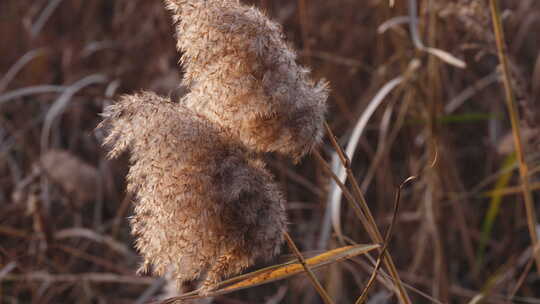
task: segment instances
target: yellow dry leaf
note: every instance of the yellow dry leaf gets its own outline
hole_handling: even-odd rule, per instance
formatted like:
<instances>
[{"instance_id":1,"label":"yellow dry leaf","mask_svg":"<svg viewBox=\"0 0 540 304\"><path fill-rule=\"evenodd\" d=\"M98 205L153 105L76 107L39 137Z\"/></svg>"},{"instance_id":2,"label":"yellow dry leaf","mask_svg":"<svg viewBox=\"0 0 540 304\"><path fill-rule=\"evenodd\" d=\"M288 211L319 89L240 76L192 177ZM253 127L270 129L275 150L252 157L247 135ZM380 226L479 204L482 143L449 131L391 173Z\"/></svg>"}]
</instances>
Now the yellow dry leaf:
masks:
<instances>
[{"instance_id":1,"label":"yellow dry leaf","mask_svg":"<svg viewBox=\"0 0 540 304\"><path fill-rule=\"evenodd\" d=\"M304 272L303 266L298 261L290 261L286 263L272 266L243 275L238 276L220 283L219 286L225 286L205 296L209 297L220 295L281 280L303 272ZM374 244L361 244L359 245L347 246L331 250L305 260L310 269L315 269L369 252L380 247L380 245ZM166 300L163 304L176 302L176 301L200 298L197 294L197 291L193 291L182 296Z\"/></svg>"}]
</instances>

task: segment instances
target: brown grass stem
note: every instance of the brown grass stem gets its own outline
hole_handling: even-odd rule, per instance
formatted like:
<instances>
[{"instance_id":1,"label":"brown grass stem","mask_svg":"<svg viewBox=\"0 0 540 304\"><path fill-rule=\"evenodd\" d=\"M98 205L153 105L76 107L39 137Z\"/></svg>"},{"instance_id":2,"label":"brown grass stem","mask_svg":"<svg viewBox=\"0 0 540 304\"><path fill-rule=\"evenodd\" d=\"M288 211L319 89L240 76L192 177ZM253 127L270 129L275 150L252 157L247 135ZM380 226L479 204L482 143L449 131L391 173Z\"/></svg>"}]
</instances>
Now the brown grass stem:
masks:
<instances>
[{"instance_id":1,"label":"brown grass stem","mask_svg":"<svg viewBox=\"0 0 540 304\"><path fill-rule=\"evenodd\" d=\"M375 225L376 223L370 211L366 201L362 192L356 180L352 171L351 165L351 161L339 145L334 134L328 124L325 122L324 124L329 137L346 171L347 176L351 182L352 188L357 200L362 203L359 204L362 210L367 217L371 225ZM382 238L380 232L377 231L378 236L376 237L381 240L378 242L382 242Z\"/></svg>"},{"instance_id":2,"label":"brown grass stem","mask_svg":"<svg viewBox=\"0 0 540 304\"><path fill-rule=\"evenodd\" d=\"M537 223L535 207L528 176L528 167L525 158L525 154L522 143L519 121L520 121L519 114L511 84L511 78L508 65L507 51L505 41L504 33L502 25L499 4L497 0L490 0L490 7L493 27L495 35L499 59L502 69L502 75L504 87L506 104L509 114L512 127L512 131L516 153L519 164L519 169L523 193L527 216L527 222L530 236L533 248L537 248L538 242L538 238L536 229ZM540 269L540 251L533 252L537 268Z\"/></svg>"},{"instance_id":3,"label":"brown grass stem","mask_svg":"<svg viewBox=\"0 0 540 304\"><path fill-rule=\"evenodd\" d=\"M344 195L351 208L355 213L355 214L360 220L366 229L367 229L370 236L377 234L373 230L366 217L360 207L356 202L352 195L346 186L340 181L338 176L333 172L330 166L326 161L320 154L319 152L315 151L312 153L323 166L324 170L328 173L340 188Z\"/></svg>"},{"instance_id":4,"label":"brown grass stem","mask_svg":"<svg viewBox=\"0 0 540 304\"><path fill-rule=\"evenodd\" d=\"M385 240L382 248L380 251L375 267L367 283L360 296L355 303L357 304L361 304L366 302L369 291L373 285L376 279L384 257L387 251L388 246L390 241L397 217L399 210L399 206L401 199L401 193L404 187L410 182L415 181L417 177L411 176L401 183L401 184L397 190L395 196L394 206L392 218L390 225L387 231L385 236Z\"/></svg>"},{"instance_id":5,"label":"brown grass stem","mask_svg":"<svg viewBox=\"0 0 540 304\"><path fill-rule=\"evenodd\" d=\"M538 247L531 249L531 257L524 268L515 285L512 289L509 296L508 297L508 301L512 301L515 296L524 283L526 278L530 272L532 268L534 261L535 252L539 252Z\"/></svg>"},{"instance_id":6,"label":"brown grass stem","mask_svg":"<svg viewBox=\"0 0 540 304\"><path fill-rule=\"evenodd\" d=\"M298 259L298 260L305 270L313 285L323 300L327 304L332 304L334 303L330 297L324 289L313 272L306 263L305 259L299 250L291 237L288 232L285 231L284 234L286 240L289 247Z\"/></svg>"},{"instance_id":7,"label":"brown grass stem","mask_svg":"<svg viewBox=\"0 0 540 304\"><path fill-rule=\"evenodd\" d=\"M379 230L368 206L364 196L355 178L350 165L350 161L346 156L342 148L337 142L333 133L329 126L325 121L325 127L328 133L328 135L335 149L339 156L343 166L346 168L347 176L351 183L358 202L360 205L368 220L369 226L365 226L365 229L370 233L372 227L373 234L369 234L373 242L379 243L383 243L382 235ZM397 270L390 254L386 251L384 254L384 263L393 279L397 289L396 293L401 303L406 304L412 303L402 283Z\"/></svg>"}]
</instances>

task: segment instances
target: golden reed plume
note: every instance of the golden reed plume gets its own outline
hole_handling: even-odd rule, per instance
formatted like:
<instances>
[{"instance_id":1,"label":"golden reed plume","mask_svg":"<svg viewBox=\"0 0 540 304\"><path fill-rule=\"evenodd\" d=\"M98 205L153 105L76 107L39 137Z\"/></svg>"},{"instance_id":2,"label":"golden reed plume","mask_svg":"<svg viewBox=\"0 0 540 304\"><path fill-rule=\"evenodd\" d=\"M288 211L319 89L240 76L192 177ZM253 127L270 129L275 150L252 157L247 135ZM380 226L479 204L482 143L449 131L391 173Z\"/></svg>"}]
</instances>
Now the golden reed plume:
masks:
<instances>
[{"instance_id":1,"label":"golden reed plume","mask_svg":"<svg viewBox=\"0 0 540 304\"><path fill-rule=\"evenodd\" d=\"M205 286L211 287L225 276L237 273L254 262L258 258L269 258L278 253L283 238L282 233L286 228L283 196L262 162L249 156L246 150L223 135L223 130L202 116L152 93L142 93L121 98L119 102L108 108L101 126L110 130L104 143L111 146L110 156L114 157L127 148L131 151L131 165L128 175L128 190L135 193L135 214L131 220L132 232L136 237L136 247L145 259L140 271L148 271L151 264L154 274L163 275L170 270L174 278L180 283L206 274Z\"/></svg>"},{"instance_id":2,"label":"golden reed plume","mask_svg":"<svg viewBox=\"0 0 540 304\"><path fill-rule=\"evenodd\" d=\"M316 83L310 80L308 71L295 62L296 54L283 40L281 28L256 9L244 6L235 0L165 0L167 7L172 11L178 34L178 48L183 53L182 62L185 69L184 84L189 91L179 104L149 92L124 96L115 104L106 109L101 127L108 131L104 144L110 147L109 157L114 158L124 151L130 151L130 168L128 176L128 191L135 193L135 209L131 224L137 248L145 260L140 270L162 275L169 272L179 285L186 280L203 279L203 292L211 291L221 279L240 272L260 258L268 259L279 253L286 225L283 195L259 156L263 152L277 152L298 159L307 153L321 140L327 95L326 82Z\"/></svg>"},{"instance_id":3,"label":"golden reed plume","mask_svg":"<svg viewBox=\"0 0 540 304\"><path fill-rule=\"evenodd\" d=\"M209 1L193 0L165 0L166 5L172 12L177 31L177 47L182 53L182 64L185 70L184 83L191 90L182 100L187 106L206 116L212 121L224 127L250 149L260 152L277 152L291 156L296 159L306 154L320 141L326 108L327 86L325 81L315 83L309 77L309 71L296 63L296 53L285 43L280 25L270 20L261 12L255 8L242 5L236 0L213 0Z\"/></svg>"}]
</instances>

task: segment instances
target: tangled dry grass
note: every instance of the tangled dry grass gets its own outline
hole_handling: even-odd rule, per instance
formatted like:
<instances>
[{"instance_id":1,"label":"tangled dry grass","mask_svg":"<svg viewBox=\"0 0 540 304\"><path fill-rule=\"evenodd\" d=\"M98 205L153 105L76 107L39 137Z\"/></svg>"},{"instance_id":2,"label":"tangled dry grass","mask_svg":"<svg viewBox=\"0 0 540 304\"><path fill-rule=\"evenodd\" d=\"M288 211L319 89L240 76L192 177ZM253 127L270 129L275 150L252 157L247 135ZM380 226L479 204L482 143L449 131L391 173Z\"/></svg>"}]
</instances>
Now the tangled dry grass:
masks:
<instances>
[{"instance_id":1,"label":"tangled dry grass","mask_svg":"<svg viewBox=\"0 0 540 304\"><path fill-rule=\"evenodd\" d=\"M392 8L388 1L252 0L246 3L262 8L282 26L285 37L299 50L300 63L312 68L313 79L327 79L332 88L327 118L339 144L346 148L359 133L351 168L380 231L386 231L391 222L395 189L407 176L418 175L418 181L405 189L388 251L413 303L540 303L540 285L527 218L515 150L508 138L514 138L506 107L495 36L488 1L454 0L396 1ZM0 2L0 36L9 43L0 52L0 303L144 303L162 296L165 279L134 275L141 258L135 253L128 221L133 199L125 190L128 158L109 162L100 144L105 134L93 131L101 119L99 115L120 94L150 89L176 102L186 93L181 84L170 16L160 1L136 0L7 1ZM269 167L263 170L255 161L241 166L247 170L271 171L283 189L290 233L306 257L349 243L372 243L373 230L366 229L349 204L337 205L328 194L333 188L327 164L315 155L320 155L329 162L337 153L327 136L318 151L295 166L282 156L263 156ZM520 125L533 202L538 202L540 90L540 3L534 0L500 1L506 38L509 80L521 115ZM319 279L334 303L354 303L371 275L377 256L352 258L316 271ZM320 301L305 275L213 298L213 303L316 303ZM397 298L387 265L383 265L369 294L369 303L395 303ZM294 117L294 111L304 111L293 107L282 110ZM310 150L300 142L294 152ZM360 122L366 121L360 132L353 132Z\"/></svg>"}]
</instances>

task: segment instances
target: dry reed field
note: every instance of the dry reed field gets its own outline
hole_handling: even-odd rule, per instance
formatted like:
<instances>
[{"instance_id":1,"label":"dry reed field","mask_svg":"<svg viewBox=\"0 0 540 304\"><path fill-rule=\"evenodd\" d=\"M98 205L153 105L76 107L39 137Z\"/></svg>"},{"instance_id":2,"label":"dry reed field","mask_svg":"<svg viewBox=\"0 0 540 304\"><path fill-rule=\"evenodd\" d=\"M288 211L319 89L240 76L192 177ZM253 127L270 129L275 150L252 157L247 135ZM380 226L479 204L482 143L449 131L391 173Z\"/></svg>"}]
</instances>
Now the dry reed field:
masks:
<instances>
[{"instance_id":1,"label":"dry reed field","mask_svg":"<svg viewBox=\"0 0 540 304\"><path fill-rule=\"evenodd\" d=\"M211 303L222 304L275 303L369 303L540 303L540 244L539 239L540 141L540 1L531 0L336 0L0 0L0 284L0 303Z\"/></svg>"}]
</instances>

